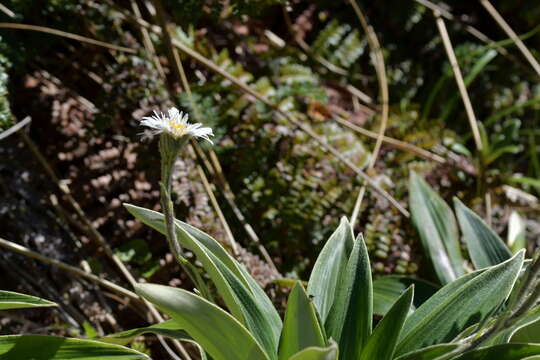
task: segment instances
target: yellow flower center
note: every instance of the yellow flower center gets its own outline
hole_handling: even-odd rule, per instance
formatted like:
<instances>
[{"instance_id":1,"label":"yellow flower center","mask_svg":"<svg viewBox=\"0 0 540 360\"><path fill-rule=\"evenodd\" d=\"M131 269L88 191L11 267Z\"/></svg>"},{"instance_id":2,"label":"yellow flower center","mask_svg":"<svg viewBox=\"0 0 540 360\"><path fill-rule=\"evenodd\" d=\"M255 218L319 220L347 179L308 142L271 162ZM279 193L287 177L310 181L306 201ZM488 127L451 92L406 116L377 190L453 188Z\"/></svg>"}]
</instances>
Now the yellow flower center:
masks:
<instances>
[{"instance_id":1,"label":"yellow flower center","mask_svg":"<svg viewBox=\"0 0 540 360\"><path fill-rule=\"evenodd\" d=\"M179 123L174 122L170 121L169 124L174 131L176 136L183 136L185 133L187 128L185 124Z\"/></svg>"}]
</instances>

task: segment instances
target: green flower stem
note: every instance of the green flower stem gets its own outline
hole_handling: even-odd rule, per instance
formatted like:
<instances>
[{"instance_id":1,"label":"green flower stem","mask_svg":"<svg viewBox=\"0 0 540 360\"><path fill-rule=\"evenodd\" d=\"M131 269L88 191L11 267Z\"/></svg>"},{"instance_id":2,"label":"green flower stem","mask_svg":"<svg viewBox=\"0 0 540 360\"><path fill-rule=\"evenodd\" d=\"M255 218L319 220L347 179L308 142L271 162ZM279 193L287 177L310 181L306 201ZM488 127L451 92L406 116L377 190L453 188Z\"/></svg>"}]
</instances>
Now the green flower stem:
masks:
<instances>
[{"instance_id":1,"label":"green flower stem","mask_svg":"<svg viewBox=\"0 0 540 360\"><path fill-rule=\"evenodd\" d=\"M169 247L175 259L186 273L203 297L213 302L214 300L199 271L196 267L185 258L183 250L178 241L175 226L175 219L174 206L171 199L172 177L175 162L181 150L190 138L187 136L177 139L167 134L162 134L160 138L159 145L161 156L161 169L160 198L166 225L166 236Z\"/></svg>"},{"instance_id":2,"label":"green flower stem","mask_svg":"<svg viewBox=\"0 0 540 360\"><path fill-rule=\"evenodd\" d=\"M161 188L161 202L166 224L166 236L170 249L177 260L181 264L185 262L183 251L177 239L175 228L175 220L174 207L170 196L172 185L172 175L174 164L179 153L186 141L181 139L179 140L174 138L164 133L160 138L159 144L161 156L161 174L162 180L160 184Z\"/></svg>"}]
</instances>

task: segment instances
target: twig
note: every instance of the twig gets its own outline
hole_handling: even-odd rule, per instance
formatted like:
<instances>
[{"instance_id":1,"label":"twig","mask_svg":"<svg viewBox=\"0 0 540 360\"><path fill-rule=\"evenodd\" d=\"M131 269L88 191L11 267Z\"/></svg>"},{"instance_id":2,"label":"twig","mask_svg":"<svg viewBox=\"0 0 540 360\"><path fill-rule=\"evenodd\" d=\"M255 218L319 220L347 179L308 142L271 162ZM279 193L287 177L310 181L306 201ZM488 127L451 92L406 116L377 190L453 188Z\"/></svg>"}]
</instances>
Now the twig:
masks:
<instances>
[{"instance_id":1,"label":"twig","mask_svg":"<svg viewBox=\"0 0 540 360\"><path fill-rule=\"evenodd\" d=\"M214 208L227 236L229 240L229 244L231 247L235 255L238 255L238 247L236 241L221 209L218 203L211 185L208 180L204 171L200 165L195 165L200 178ZM198 158L196 153L193 145L189 145L189 150L193 158Z\"/></svg>"},{"instance_id":2,"label":"twig","mask_svg":"<svg viewBox=\"0 0 540 360\"><path fill-rule=\"evenodd\" d=\"M9 241L2 238L0 238L0 246L26 256L57 267L98 284L103 287L113 291L129 298L132 300L141 301L138 295L114 283L96 276L57 260L48 258L21 245Z\"/></svg>"},{"instance_id":3,"label":"twig","mask_svg":"<svg viewBox=\"0 0 540 360\"><path fill-rule=\"evenodd\" d=\"M348 0L353 8L358 18L367 37L372 54L379 84L380 95L382 103L381 120L380 126L375 146L367 170L367 176L371 175L377 160L387 126L389 110L389 92L384 59L379 41L372 26L368 22L355 0ZM357 219L365 192L365 185L361 186L351 217L351 225L353 228Z\"/></svg>"},{"instance_id":4,"label":"twig","mask_svg":"<svg viewBox=\"0 0 540 360\"><path fill-rule=\"evenodd\" d=\"M1 140L8 137L22 128L31 122L31 117L27 116L21 121L4 131L0 133L0 140Z\"/></svg>"},{"instance_id":5,"label":"twig","mask_svg":"<svg viewBox=\"0 0 540 360\"><path fill-rule=\"evenodd\" d=\"M433 12L436 19L437 26L441 35L445 49L453 71L467 115L473 135L476 146L479 152L481 152L483 147L476 117L464 82L463 77L456 58L444 21L439 10L434 10Z\"/></svg>"},{"instance_id":6,"label":"twig","mask_svg":"<svg viewBox=\"0 0 540 360\"><path fill-rule=\"evenodd\" d=\"M156 55L155 48L149 34L148 29L144 27L140 27L141 32L144 46L150 57L152 57L155 66L161 78L165 78L165 73L161 64L158 56ZM141 12L136 0L131 0L130 2L133 11L136 17L141 17Z\"/></svg>"},{"instance_id":7,"label":"twig","mask_svg":"<svg viewBox=\"0 0 540 360\"><path fill-rule=\"evenodd\" d=\"M393 138L386 136L384 136L382 140L384 143L391 147L407 152L424 159L436 162L440 164L448 164L448 161L444 158L436 154L406 142ZM360 134L373 139L378 139L378 134L374 132L361 127L354 124L340 116L336 114L332 114L331 116L333 120L346 127Z\"/></svg>"},{"instance_id":8,"label":"twig","mask_svg":"<svg viewBox=\"0 0 540 360\"><path fill-rule=\"evenodd\" d=\"M516 33L513 30L491 3L487 0L479 0L484 7L497 23L514 42L519 49L538 75L540 76L540 65L536 59Z\"/></svg>"},{"instance_id":9,"label":"twig","mask_svg":"<svg viewBox=\"0 0 540 360\"><path fill-rule=\"evenodd\" d=\"M203 162L210 173L216 181L222 192L224 197L231 207L236 217L242 224L246 232L253 242L257 244L258 249L265 260L276 272L279 272L267 250L260 241L252 226L248 223L245 217L236 203L234 194L230 187L230 186L223 173L222 168L216 153L211 149L209 152L210 161L203 150L199 147L195 147L196 153Z\"/></svg>"},{"instance_id":10,"label":"twig","mask_svg":"<svg viewBox=\"0 0 540 360\"><path fill-rule=\"evenodd\" d=\"M105 42L75 34L47 27L26 24L12 23L0 23L0 28L4 28L13 29L34 31L46 33L67 38L87 43L98 46L129 53L136 53L136 50L129 48L115 45Z\"/></svg>"},{"instance_id":11,"label":"twig","mask_svg":"<svg viewBox=\"0 0 540 360\"><path fill-rule=\"evenodd\" d=\"M0 3L0 10L8 16L12 18L15 18L16 16L16 14L11 10L4 5Z\"/></svg>"}]
</instances>

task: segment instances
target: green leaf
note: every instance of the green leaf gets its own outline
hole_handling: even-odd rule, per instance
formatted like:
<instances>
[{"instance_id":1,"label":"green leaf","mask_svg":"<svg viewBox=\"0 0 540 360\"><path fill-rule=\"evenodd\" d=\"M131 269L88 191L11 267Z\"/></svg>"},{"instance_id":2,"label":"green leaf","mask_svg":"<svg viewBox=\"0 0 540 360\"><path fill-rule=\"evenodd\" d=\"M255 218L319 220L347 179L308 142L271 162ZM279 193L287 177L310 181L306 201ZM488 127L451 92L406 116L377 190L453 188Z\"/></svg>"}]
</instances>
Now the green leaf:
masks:
<instances>
[{"instance_id":1,"label":"green leaf","mask_svg":"<svg viewBox=\"0 0 540 360\"><path fill-rule=\"evenodd\" d=\"M456 221L451 209L437 193L420 177L416 173L411 172L409 185L411 217L416 228L419 233L422 244L431 262L438 277L442 284L446 284L456 279L465 273L463 265L464 261L460 249L457 226Z\"/></svg>"},{"instance_id":2,"label":"green leaf","mask_svg":"<svg viewBox=\"0 0 540 360\"><path fill-rule=\"evenodd\" d=\"M518 326L514 326L514 331L510 335L511 337L510 342L517 343L540 343L540 307L539 307L527 314L523 319L518 322Z\"/></svg>"},{"instance_id":3,"label":"green leaf","mask_svg":"<svg viewBox=\"0 0 540 360\"><path fill-rule=\"evenodd\" d=\"M289 358L289 360L338 360L339 351L336 343L331 340L331 345L327 347L323 348L319 347L310 347L306 349L301 351Z\"/></svg>"},{"instance_id":4,"label":"green leaf","mask_svg":"<svg viewBox=\"0 0 540 360\"><path fill-rule=\"evenodd\" d=\"M0 290L0 310L4 310L22 308L52 307L57 306L57 304L53 302L36 297L15 292L8 291L4 291Z\"/></svg>"},{"instance_id":5,"label":"green leaf","mask_svg":"<svg viewBox=\"0 0 540 360\"><path fill-rule=\"evenodd\" d=\"M540 344L503 344L482 348L469 352L457 357L452 360L491 360L495 359L514 360L521 360L536 355L540 355Z\"/></svg>"},{"instance_id":6,"label":"green leaf","mask_svg":"<svg viewBox=\"0 0 540 360\"><path fill-rule=\"evenodd\" d=\"M406 291L395 303L388 313L379 323L369 338L367 343L361 354L360 360L370 360L374 359L381 360L392 360L400 333L411 306L414 292L414 286L410 286Z\"/></svg>"},{"instance_id":7,"label":"green leaf","mask_svg":"<svg viewBox=\"0 0 540 360\"><path fill-rule=\"evenodd\" d=\"M490 340L486 341L483 345L488 346L501 344L505 344L510 342L515 343L540 343L540 338L538 330L540 323L540 307L539 307L525 314L515 323L511 326L508 326L498 331L497 335Z\"/></svg>"},{"instance_id":8,"label":"green leaf","mask_svg":"<svg viewBox=\"0 0 540 360\"><path fill-rule=\"evenodd\" d=\"M8 336L0 336L0 359L7 360L21 360L25 359L38 360L101 360L105 359L118 360L150 359L145 355L135 350L117 345L104 343L92 340L86 340L53 336L31 335L10 335Z\"/></svg>"},{"instance_id":9,"label":"green leaf","mask_svg":"<svg viewBox=\"0 0 540 360\"><path fill-rule=\"evenodd\" d=\"M378 278L373 281L373 313L379 315L385 315L399 297L412 285L415 287L413 303L410 310L413 311L421 305L440 289L439 287L429 282L422 280L404 276L392 275L391 275Z\"/></svg>"},{"instance_id":10,"label":"green leaf","mask_svg":"<svg viewBox=\"0 0 540 360\"><path fill-rule=\"evenodd\" d=\"M228 254L216 240L203 232L176 219L177 239L183 247L192 250L211 278L228 308L236 319L240 321L256 338L272 359L276 358L282 323L280 318L271 301L258 284L238 262ZM146 224L163 233L166 232L162 214L146 209L127 204L126 208L136 217Z\"/></svg>"},{"instance_id":11,"label":"green leaf","mask_svg":"<svg viewBox=\"0 0 540 360\"><path fill-rule=\"evenodd\" d=\"M367 249L361 234L355 241L355 243L342 277L339 280L337 296L333 306L328 316L327 323L325 324L328 336L333 339L338 343L341 356L345 359L357 359L371 334L372 326L372 309L373 303L371 271Z\"/></svg>"},{"instance_id":12,"label":"green leaf","mask_svg":"<svg viewBox=\"0 0 540 360\"><path fill-rule=\"evenodd\" d=\"M239 321L220 308L206 300L185 290L154 284L137 284L136 289L137 293L152 303L175 320L195 341L201 345L210 356L215 360L245 359L262 360L270 359L257 341Z\"/></svg>"},{"instance_id":13,"label":"green leaf","mask_svg":"<svg viewBox=\"0 0 540 360\"><path fill-rule=\"evenodd\" d=\"M347 219L343 217L339 226L330 237L321 251L312 270L307 289L308 294L313 297L313 301L320 315L322 322L324 323L333 304L337 289L338 280L345 269L349 255L352 249L354 241L353 231Z\"/></svg>"},{"instance_id":14,"label":"green leaf","mask_svg":"<svg viewBox=\"0 0 540 360\"><path fill-rule=\"evenodd\" d=\"M279 360L287 360L293 355L309 347L326 347L326 338L313 303L308 296L300 282L297 282L290 294L288 299L283 329L281 336L279 348Z\"/></svg>"},{"instance_id":15,"label":"green leaf","mask_svg":"<svg viewBox=\"0 0 540 360\"><path fill-rule=\"evenodd\" d=\"M508 230L507 243L513 253L515 253L520 250L526 248L527 241L526 238L526 229L525 222L521 216L515 211L512 211L509 217L508 224Z\"/></svg>"},{"instance_id":16,"label":"green leaf","mask_svg":"<svg viewBox=\"0 0 540 360\"><path fill-rule=\"evenodd\" d=\"M110 343L121 345L125 345L131 342L136 337L148 333L152 333L175 339L186 340L193 340L177 321L173 320L169 320L146 327L140 328L136 328L112 334L106 336L99 339L100 341Z\"/></svg>"},{"instance_id":17,"label":"green leaf","mask_svg":"<svg viewBox=\"0 0 540 360\"><path fill-rule=\"evenodd\" d=\"M395 359L397 360L433 360L456 349L460 345L456 344L439 344L430 346L414 351L405 354Z\"/></svg>"},{"instance_id":18,"label":"green leaf","mask_svg":"<svg viewBox=\"0 0 540 360\"><path fill-rule=\"evenodd\" d=\"M458 199L454 197L454 205L459 223L472 261L476 269L480 269L498 264L512 257L512 254L508 248L495 232L485 224L483 220L475 213L467 207Z\"/></svg>"},{"instance_id":19,"label":"green leaf","mask_svg":"<svg viewBox=\"0 0 540 360\"><path fill-rule=\"evenodd\" d=\"M445 286L409 316L405 323L397 350L397 354L401 355L429 345L448 342L469 326L482 320L506 299L510 293L522 267L525 251L521 251L512 258L498 265L466 275Z\"/></svg>"},{"instance_id":20,"label":"green leaf","mask_svg":"<svg viewBox=\"0 0 540 360\"><path fill-rule=\"evenodd\" d=\"M202 360L206 360L207 359L204 351L200 345L196 343L192 337L188 333L184 331L181 325L174 320L169 320L146 327L140 328L136 328L108 335L99 339L99 341L121 345L126 345L132 341L138 336L148 333L152 333L166 337L192 343L199 348L199 350Z\"/></svg>"}]
</instances>

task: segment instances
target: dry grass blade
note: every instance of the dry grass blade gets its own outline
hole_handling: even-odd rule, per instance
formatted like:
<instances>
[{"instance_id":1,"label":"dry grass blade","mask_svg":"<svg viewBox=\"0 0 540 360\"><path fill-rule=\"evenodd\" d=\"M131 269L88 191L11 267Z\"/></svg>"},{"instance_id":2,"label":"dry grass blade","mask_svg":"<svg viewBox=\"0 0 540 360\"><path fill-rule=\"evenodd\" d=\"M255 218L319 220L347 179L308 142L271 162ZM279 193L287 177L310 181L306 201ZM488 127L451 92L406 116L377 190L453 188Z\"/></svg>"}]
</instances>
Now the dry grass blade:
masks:
<instances>
[{"instance_id":1,"label":"dry grass blade","mask_svg":"<svg viewBox=\"0 0 540 360\"><path fill-rule=\"evenodd\" d=\"M434 10L433 12L435 16L438 29L442 38L444 46L456 80L461 97L465 107L466 112L473 135L474 140L477 148L480 152L482 149L482 143L479 129L472 105L464 82L463 77L448 34L444 21L439 10Z\"/></svg>"},{"instance_id":2,"label":"dry grass blade","mask_svg":"<svg viewBox=\"0 0 540 360\"><path fill-rule=\"evenodd\" d=\"M389 146L407 152L424 159L436 162L440 164L446 164L448 163L445 158L409 143L395 139L390 137L384 136L382 141ZM372 131L365 129L354 124L338 115L332 115L332 119L342 125L360 134L368 137L374 139L378 139L378 134Z\"/></svg>"},{"instance_id":3,"label":"dry grass blade","mask_svg":"<svg viewBox=\"0 0 540 360\"><path fill-rule=\"evenodd\" d=\"M134 49L129 48L115 45L105 42L86 37L79 35L59 30L46 27L33 25L13 23L0 23L0 28L24 30L34 31L46 33L79 41L98 46L104 47L109 49L114 50L130 53L137 53Z\"/></svg>"},{"instance_id":4,"label":"dry grass blade","mask_svg":"<svg viewBox=\"0 0 540 360\"><path fill-rule=\"evenodd\" d=\"M6 130L0 133L0 140L6 138L15 133L31 122L31 118L28 116L22 120Z\"/></svg>"},{"instance_id":5,"label":"dry grass blade","mask_svg":"<svg viewBox=\"0 0 540 360\"><path fill-rule=\"evenodd\" d=\"M488 0L479 0L484 7L497 23L514 42L519 49L538 75L540 76L540 65L536 59L527 47L523 42L504 19Z\"/></svg>"},{"instance_id":6,"label":"dry grass blade","mask_svg":"<svg viewBox=\"0 0 540 360\"><path fill-rule=\"evenodd\" d=\"M367 37L368 41L373 57L377 77L379 84L380 96L382 104L381 118L380 127L374 149L367 170L369 176L373 169L377 160L384 137L387 126L389 111L389 91L385 65L381 47L378 39L372 26L368 23L366 18L355 0L348 0L355 12ZM365 184L360 189L351 217L351 225L353 228L357 219L365 192Z\"/></svg>"},{"instance_id":7,"label":"dry grass blade","mask_svg":"<svg viewBox=\"0 0 540 360\"><path fill-rule=\"evenodd\" d=\"M16 16L16 14L11 10L4 5L0 3L0 10L8 16L12 18L15 18Z\"/></svg>"},{"instance_id":8,"label":"dry grass blade","mask_svg":"<svg viewBox=\"0 0 540 360\"><path fill-rule=\"evenodd\" d=\"M84 278L112 291L136 301L141 301L138 295L133 292L107 280L100 278L97 276L54 259L43 256L21 245L9 241L2 238L0 238L0 246L28 257L30 257L42 262L52 265L69 272L77 276Z\"/></svg>"},{"instance_id":9,"label":"dry grass blade","mask_svg":"<svg viewBox=\"0 0 540 360\"><path fill-rule=\"evenodd\" d=\"M219 219L223 226L229 240L229 244L234 254L238 256L238 248L237 243L232 232L218 203L211 185L208 180L208 179L201 166L197 164L196 168L200 178L201 178L203 185L217 214ZM196 157L194 146L190 143L189 150L193 157Z\"/></svg>"}]
</instances>

